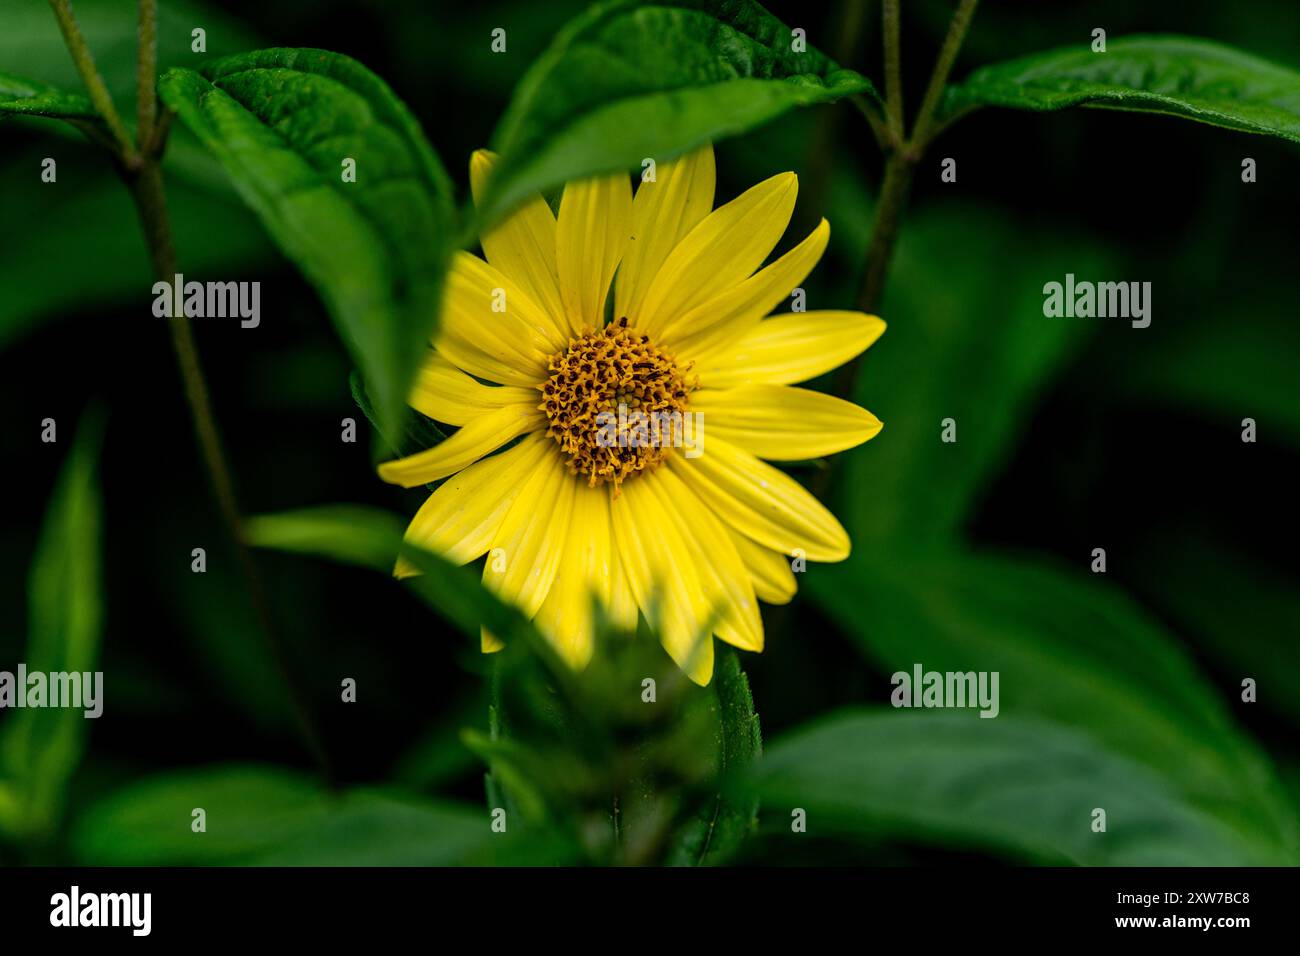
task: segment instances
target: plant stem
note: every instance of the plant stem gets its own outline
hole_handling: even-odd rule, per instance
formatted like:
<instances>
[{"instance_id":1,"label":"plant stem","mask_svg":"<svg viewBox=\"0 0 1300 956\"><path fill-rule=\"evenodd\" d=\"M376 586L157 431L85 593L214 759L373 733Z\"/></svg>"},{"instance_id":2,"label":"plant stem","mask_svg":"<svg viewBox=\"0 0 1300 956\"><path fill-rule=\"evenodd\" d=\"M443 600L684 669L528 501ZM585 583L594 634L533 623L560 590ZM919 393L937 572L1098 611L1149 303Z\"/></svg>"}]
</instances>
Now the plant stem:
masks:
<instances>
[{"instance_id":1,"label":"plant stem","mask_svg":"<svg viewBox=\"0 0 1300 956\"><path fill-rule=\"evenodd\" d=\"M910 145L914 151L924 150L930 134L930 125L944 93L950 72L963 42L979 0L961 0L949 26L949 30L939 54L912 131Z\"/></svg>"},{"instance_id":2,"label":"plant stem","mask_svg":"<svg viewBox=\"0 0 1300 956\"><path fill-rule=\"evenodd\" d=\"M878 308L891 261L903 210L905 208L913 173L913 162L904 149L890 154L887 160L866 258L865 271L856 302L856 308L860 311L872 313ZM840 369L834 381L834 393L852 400L863 356L859 355Z\"/></svg>"},{"instance_id":3,"label":"plant stem","mask_svg":"<svg viewBox=\"0 0 1300 956\"><path fill-rule=\"evenodd\" d=\"M902 212L906 204L913 172L913 162L899 151L887 158L875 219L867 253L866 269L855 307L862 311L873 312L879 304L898 231Z\"/></svg>"},{"instance_id":4,"label":"plant stem","mask_svg":"<svg viewBox=\"0 0 1300 956\"><path fill-rule=\"evenodd\" d=\"M909 138L888 154L865 265L865 271L856 307L863 312L874 312L880 304L915 166L928 146L932 122L953 64L963 42L978 0L960 0L929 81L923 102ZM898 38L897 4L886 0L883 5L886 34L886 88L897 90L899 85L891 81L890 31ZM859 355L840 369L835 382L835 394L852 399L863 356ZM890 122L896 114L894 107L889 106ZM898 67L894 50L894 68Z\"/></svg>"},{"instance_id":5,"label":"plant stem","mask_svg":"<svg viewBox=\"0 0 1300 956\"><path fill-rule=\"evenodd\" d=\"M172 282L176 274L176 258L160 163L170 121L169 113L158 119L156 93L156 0L140 0L137 73L139 130L137 152L113 104L68 0L49 0L73 59L96 109L113 135L116 159L137 208L154 274L160 280ZM169 322L173 344L198 441L223 520L232 539L249 590L252 606L290 699L290 706L306 745L327 778L330 772L327 757L276 639L265 594L243 534L231 473L223 452L206 383L197 354L190 322L180 302L174 302Z\"/></svg>"},{"instance_id":6,"label":"plant stem","mask_svg":"<svg viewBox=\"0 0 1300 956\"><path fill-rule=\"evenodd\" d=\"M127 130L120 117L78 25L69 0L49 0L76 68L96 110L105 122L112 135L122 163L128 168L134 167L138 161Z\"/></svg>"},{"instance_id":7,"label":"plant stem","mask_svg":"<svg viewBox=\"0 0 1300 956\"><path fill-rule=\"evenodd\" d=\"M156 91L157 69L156 39L157 35L157 0L139 0L138 12L137 103L137 147L141 153L148 153L153 147L152 141L157 109Z\"/></svg>"},{"instance_id":8,"label":"plant stem","mask_svg":"<svg viewBox=\"0 0 1300 956\"><path fill-rule=\"evenodd\" d=\"M285 654L276 637L265 592L243 533L243 527L230 470L224 454L208 390L194 341L192 325L180 302L173 302L173 315L168 319L173 345L198 442L224 524L233 542L255 614L280 677L288 692L290 707L304 743L325 774L329 775L329 764L303 696L293 678ZM176 259L159 158L152 153L144 156L142 168L127 177L140 219L156 278L171 283L176 275Z\"/></svg>"},{"instance_id":9,"label":"plant stem","mask_svg":"<svg viewBox=\"0 0 1300 956\"><path fill-rule=\"evenodd\" d=\"M891 142L896 145L902 143L904 134L903 96L902 92L900 38L901 27L900 23L899 0L882 0L882 23L887 121Z\"/></svg>"}]
</instances>

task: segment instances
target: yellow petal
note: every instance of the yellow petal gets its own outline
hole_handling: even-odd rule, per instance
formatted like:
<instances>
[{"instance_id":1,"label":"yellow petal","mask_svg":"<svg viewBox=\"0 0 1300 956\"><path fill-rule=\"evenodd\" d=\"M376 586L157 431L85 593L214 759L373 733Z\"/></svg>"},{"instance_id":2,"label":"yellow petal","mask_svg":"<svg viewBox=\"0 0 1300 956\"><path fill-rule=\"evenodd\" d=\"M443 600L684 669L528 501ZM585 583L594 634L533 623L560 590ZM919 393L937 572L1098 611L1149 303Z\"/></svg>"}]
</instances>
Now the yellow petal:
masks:
<instances>
[{"instance_id":1,"label":"yellow petal","mask_svg":"<svg viewBox=\"0 0 1300 956\"><path fill-rule=\"evenodd\" d=\"M706 361L697 362L696 369L704 386L724 388L749 383L792 384L809 380L851 360L875 342L885 330L886 324L876 316L858 312L815 311L774 316L756 324L734 342L730 349L712 354Z\"/></svg>"},{"instance_id":2,"label":"yellow petal","mask_svg":"<svg viewBox=\"0 0 1300 956\"><path fill-rule=\"evenodd\" d=\"M615 544L638 605L668 653L693 681L704 686L711 678L713 663L712 638L700 618L703 596L697 578L686 572L684 560L689 553L674 524L647 520L648 516L657 516L659 503L647 481L639 478L624 483L619 497L610 501Z\"/></svg>"},{"instance_id":3,"label":"yellow petal","mask_svg":"<svg viewBox=\"0 0 1300 956\"><path fill-rule=\"evenodd\" d=\"M760 183L708 215L677 245L664 262L645 297L641 310L639 328L653 335L658 334L682 314L713 299L746 279L761 265L779 240L789 222L797 194L797 179L793 173L783 173Z\"/></svg>"},{"instance_id":4,"label":"yellow petal","mask_svg":"<svg viewBox=\"0 0 1300 956\"><path fill-rule=\"evenodd\" d=\"M626 562L613 538L613 520L611 514L611 591L608 612L610 626L617 632L631 634L637 630L639 610L626 567Z\"/></svg>"},{"instance_id":5,"label":"yellow petal","mask_svg":"<svg viewBox=\"0 0 1300 956\"><path fill-rule=\"evenodd\" d=\"M547 439L538 432L526 437L514 447L469 466L451 477L434 491L416 513L405 534L405 540L426 550L441 554L454 563L465 564L486 553L506 513L523 488L525 480L539 464L542 455L552 453ZM405 577L418 573L410 563L401 559L395 572L398 577Z\"/></svg>"},{"instance_id":6,"label":"yellow petal","mask_svg":"<svg viewBox=\"0 0 1300 956\"><path fill-rule=\"evenodd\" d=\"M537 614L536 623L566 661L576 669L582 669L590 660L594 645L594 601L604 608L609 606L612 584L609 494L604 487L592 488L571 478L575 483L573 511L563 557L551 587Z\"/></svg>"},{"instance_id":7,"label":"yellow petal","mask_svg":"<svg viewBox=\"0 0 1300 956\"><path fill-rule=\"evenodd\" d=\"M492 539L483 574L483 583L504 600L514 604L530 619L536 614L551 587L564 552L572 514L576 481L568 472L559 454L551 453L543 456L510 507Z\"/></svg>"},{"instance_id":8,"label":"yellow petal","mask_svg":"<svg viewBox=\"0 0 1300 956\"><path fill-rule=\"evenodd\" d=\"M658 166L655 182L643 182L638 186L633 205L631 239L616 280L615 317L629 317L633 325L637 325L642 301L665 260L677 245L712 209L716 177L712 145L707 146Z\"/></svg>"},{"instance_id":9,"label":"yellow petal","mask_svg":"<svg viewBox=\"0 0 1300 956\"><path fill-rule=\"evenodd\" d=\"M559 211L557 237L557 268L570 334L577 335L585 328L603 327L605 305L611 281L628 244L632 229L632 193L628 175L619 174L571 183L565 187Z\"/></svg>"},{"instance_id":10,"label":"yellow petal","mask_svg":"<svg viewBox=\"0 0 1300 956\"><path fill-rule=\"evenodd\" d=\"M443 356L431 350L419 373L407 403L430 418L455 426L460 426L488 411L514 404L538 403L537 390L515 386L488 386L477 381L459 369Z\"/></svg>"},{"instance_id":11,"label":"yellow petal","mask_svg":"<svg viewBox=\"0 0 1300 956\"><path fill-rule=\"evenodd\" d=\"M549 357L566 344L557 335L554 324L522 290L491 265L465 252L457 252L448 275L442 319L435 345L439 352L460 368L480 378L509 385L532 386L546 379Z\"/></svg>"},{"instance_id":12,"label":"yellow petal","mask_svg":"<svg viewBox=\"0 0 1300 956\"><path fill-rule=\"evenodd\" d=\"M797 246L751 277L669 323L661 337L666 347L684 357L699 363L718 350L729 348L756 326L768 312L792 293L813 269L823 254L829 238L829 224L824 220Z\"/></svg>"},{"instance_id":13,"label":"yellow petal","mask_svg":"<svg viewBox=\"0 0 1300 956\"><path fill-rule=\"evenodd\" d=\"M676 454L668 458L668 464L717 516L734 529L763 545L785 554L801 553L809 560L829 562L840 561L848 556L850 548L848 536L838 521L819 501L787 474L719 438L710 437L704 454L691 460Z\"/></svg>"},{"instance_id":14,"label":"yellow petal","mask_svg":"<svg viewBox=\"0 0 1300 956\"><path fill-rule=\"evenodd\" d=\"M696 611L700 626L713 620L713 631L725 641L746 650L762 651L764 638L762 623L753 586L727 529L670 470L661 469L645 479L660 501L660 522L674 521L685 548L677 557L686 572L694 577L702 590L702 600Z\"/></svg>"},{"instance_id":15,"label":"yellow petal","mask_svg":"<svg viewBox=\"0 0 1300 956\"><path fill-rule=\"evenodd\" d=\"M743 563L751 578L757 597L770 604L780 605L788 603L793 597L797 589L795 577L787 557L762 545L731 529L732 539Z\"/></svg>"},{"instance_id":16,"label":"yellow petal","mask_svg":"<svg viewBox=\"0 0 1300 956\"><path fill-rule=\"evenodd\" d=\"M743 448L760 458L771 460L798 461L829 455L858 445L872 438L881 430L882 424L874 415L854 404L822 393L788 385L740 385L729 389L701 389L691 397L691 410L702 414L706 442L718 438Z\"/></svg>"},{"instance_id":17,"label":"yellow petal","mask_svg":"<svg viewBox=\"0 0 1300 956\"><path fill-rule=\"evenodd\" d=\"M535 195L522 203L509 215L479 237L487 260L525 291L567 337L568 327L560 291L556 258L556 218L542 197ZM489 175L498 157L489 150L477 150L470 159L470 183L475 204L479 202Z\"/></svg>"},{"instance_id":18,"label":"yellow petal","mask_svg":"<svg viewBox=\"0 0 1300 956\"><path fill-rule=\"evenodd\" d=\"M520 435L539 427L544 418L533 403L506 406L474 418L438 445L410 456L380 464L378 473L385 482L411 487L436 480L459 471Z\"/></svg>"}]
</instances>

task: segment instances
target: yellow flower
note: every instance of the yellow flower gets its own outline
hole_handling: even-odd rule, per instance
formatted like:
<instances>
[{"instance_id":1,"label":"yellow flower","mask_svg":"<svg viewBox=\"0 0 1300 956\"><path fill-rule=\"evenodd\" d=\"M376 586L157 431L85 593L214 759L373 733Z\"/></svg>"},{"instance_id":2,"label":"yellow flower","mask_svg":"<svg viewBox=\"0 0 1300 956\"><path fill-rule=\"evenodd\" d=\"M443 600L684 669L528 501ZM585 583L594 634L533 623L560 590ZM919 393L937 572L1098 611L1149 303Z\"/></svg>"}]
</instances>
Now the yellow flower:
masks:
<instances>
[{"instance_id":1,"label":"yellow flower","mask_svg":"<svg viewBox=\"0 0 1300 956\"><path fill-rule=\"evenodd\" d=\"M698 683L707 684L713 669L713 635L744 650L761 651L765 637L756 599L785 604L796 590L791 558L828 562L846 559L850 540L838 520L794 479L765 461L805 460L841 451L874 437L882 423L855 404L791 385L827 372L864 351L885 329L879 317L831 310L764 317L802 282L825 250L830 228L825 220L799 245L760 269L790 222L798 187L794 173L775 175L714 211L715 168L711 146L665 164L633 194L628 175L617 175L568 184L556 217L541 196L532 198L481 238L486 260L460 252L449 273L441 326L409 401L416 410L459 429L435 448L379 466L383 480L409 487L450 476L415 514L406 535L408 541L464 564L485 555L484 584L525 611L575 669L587 664L593 649L593 594L620 628L634 629L640 612L657 627L668 654ZM480 150L471 159L471 186L477 200L496 156ZM484 651L500 646L485 632ZM398 576L415 571L399 561Z\"/></svg>"}]
</instances>

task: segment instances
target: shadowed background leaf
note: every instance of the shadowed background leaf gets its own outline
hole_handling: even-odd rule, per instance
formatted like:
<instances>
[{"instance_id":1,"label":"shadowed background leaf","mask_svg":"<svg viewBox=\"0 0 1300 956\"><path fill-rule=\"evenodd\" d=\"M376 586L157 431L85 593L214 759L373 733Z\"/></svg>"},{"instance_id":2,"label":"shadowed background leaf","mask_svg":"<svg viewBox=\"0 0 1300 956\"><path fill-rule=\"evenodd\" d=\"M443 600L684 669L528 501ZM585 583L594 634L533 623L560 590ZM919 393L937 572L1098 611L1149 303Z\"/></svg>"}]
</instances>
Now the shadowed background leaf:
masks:
<instances>
[{"instance_id":1,"label":"shadowed background leaf","mask_svg":"<svg viewBox=\"0 0 1300 956\"><path fill-rule=\"evenodd\" d=\"M989 849L1039 863L1123 866L1269 865L1283 860L1276 853L1243 842L1222 824L1187 804L1159 776L1100 747L1071 729L1028 717L979 718L974 715L846 711L775 741L755 771L755 782L774 827L789 830L792 809L806 810L808 832L873 838L898 834L925 842ZM1093 832L1094 809L1105 810L1106 832Z\"/></svg>"},{"instance_id":2,"label":"shadowed background leaf","mask_svg":"<svg viewBox=\"0 0 1300 956\"><path fill-rule=\"evenodd\" d=\"M97 718L103 714L103 684L83 685L97 671L103 618L102 561L102 510L97 467L104 428L103 413L94 407L85 414L53 490L29 578L29 624L25 661L28 674L76 674L83 703L98 690ZM89 728L88 706L55 705L48 695L43 706L18 710L0 728L0 786L9 796L0 798L0 828L24 840L38 842L50 839L64 812L68 784L82 757ZM27 697L28 687L13 687L14 693Z\"/></svg>"}]
</instances>

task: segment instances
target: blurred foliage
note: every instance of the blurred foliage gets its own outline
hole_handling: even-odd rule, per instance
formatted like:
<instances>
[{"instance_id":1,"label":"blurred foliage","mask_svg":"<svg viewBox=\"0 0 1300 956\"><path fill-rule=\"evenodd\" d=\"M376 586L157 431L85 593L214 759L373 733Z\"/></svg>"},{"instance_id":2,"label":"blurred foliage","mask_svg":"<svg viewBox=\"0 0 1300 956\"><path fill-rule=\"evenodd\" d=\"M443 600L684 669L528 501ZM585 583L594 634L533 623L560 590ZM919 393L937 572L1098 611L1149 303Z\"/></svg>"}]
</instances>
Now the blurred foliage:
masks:
<instances>
[{"instance_id":1,"label":"blurred foliage","mask_svg":"<svg viewBox=\"0 0 1300 956\"><path fill-rule=\"evenodd\" d=\"M973 714L911 714L871 711L838 714L776 741L757 769L757 787L775 824L787 828L794 810L806 812L808 831L869 838L882 832L950 846L990 847L1041 863L1123 866L1265 865L1287 860L1273 848L1249 845L1211 817L1186 805L1159 776L1107 751L1085 734L1037 719L1014 716L983 720ZM1095 809L1105 810L1105 832L1092 830Z\"/></svg>"},{"instance_id":2,"label":"blurred foliage","mask_svg":"<svg viewBox=\"0 0 1300 956\"><path fill-rule=\"evenodd\" d=\"M763 611L769 638L763 655L722 654L708 689L683 681L649 635L607 635L589 673L573 681L526 622L485 593L475 571L416 554L426 574L399 585L389 577L403 522L427 493L383 487L365 445L338 441L343 418L376 415L347 348L330 334L325 305L276 249L274 214L252 215L237 198L242 166L216 160L177 122L165 167L181 269L190 276L263 279L263 327L247 335L200 324L197 333L246 508L259 555L285 651L332 756L332 774L308 767L272 660L199 471L164 334L147 315L148 264L131 204L96 149L44 118L0 123L0 390L16 426L0 433L11 500L50 504L15 512L0 533L0 591L7 613L0 662L58 660L92 670L99 627L110 702L83 759L85 723L57 710L0 715L0 855L36 862L350 864L967 860L1097 864L1271 864L1297 861L1300 561L1278 528L1293 506L1297 448L1294 145L1134 112L982 110L948 129L920 166L882 307L890 329L866 358L855 397L886 424L881 436L834 465L828 492L856 550L842 566L810 566L794 605ZM801 175L800 220L831 219L831 250L807 283L809 308L846 308L855 296L871 228L878 163L870 135L845 104L796 110L879 77L879 36L840 36L844 5L767 4L777 19L808 30L808 58L774 56L774 22L751 4L671 3L654 12L573 2L221 4L163 2L159 65L209 76L218 59L275 44L331 50L365 64L408 106L464 196L465 157L488 141L518 156L499 196L726 134L718 148L719 202L785 168ZM1226 55L1239 67L1287 73L1252 56L1294 63L1290 0L1261 0L1254 17L1218 3L1051 5L1015 0L982 6L958 63L954 100L1039 108L1058 95L1112 98L1111 80L1162 92L1230 110L1255 81L1240 75L1198 90L1186 63L1119 61L1138 31L1195 35L1251 53ZM45 4L6 10L0 65L23 100L80 85ZM889 711L889 674L920 662L928 670L1000 670L1002 714ZM1154 325L1044 319L1041 287L1066 275L1153 282ZM79 21L124 115L132 116L135 20L116 0L76 0ZM907 4L905 89L914 108L952 3ZM1105 26L1122 75L1023 85L1025 63L1059 71L1060 48L1086 49L1093 27ZM74 422L91 395L102 395L115 424L101 463L93 418L71 447L34 445L40 418ZM686 122L640 122L648 95L680 96ZM376 445L429 444L440 436L414 415ZM485 659L476 650L482 623L511 638L507 652ZM59 183L34 186L43 157L58 158ZM209 572L190 574L190 549L207 547ZM958 183L939 181L940 157L958 159ZM800 479L822 482L826 462L793 467ZM1095 546L1111 558L1104 577L1087 568ZM637 17L658 17L653 43L636 33ZM340 703L340 679L357 680L358 703ZM508 53L491 53L491 29L508 29ZM1258 160L1259 182L1241 183L1242 157ZM1244 677L1259 681L1259 703L1240 702ZM207 29L207 54L190 51L193 27ZM1095 807L1108 812L1105 835L1087 828ZM1259 442L1240 442L1245 417L1258 421ZM754 697L772 743L761 756ZM189 830L193 808L206 809L208 832ZM807 812L807 833L790 834L794 809ZM956 420L957 443L940 442L943 419ZM655 678L657 705L642 702L643 679ZM491 831L495 808L507 809L507 833ZM738 114L738 90L762 107Z\"/></svg>"},{"instance_id":3,"label":"blurred foliage","mask_svg":"<svg viewBox=\"0 0 1300 956\"><path fill-rule=\"evenodd\" d=\"M94 408L86 413L53 490L30 575L28 640L24 658L28 674L77 674L83 703L96 693L85 685L97 672L103 615L101 531L102 519L97 467L104 426L101 412ZM0 729L0 831L38 846L52 837L64 810L68 783L85 749L88 707L48 707L19 709ZM15 694L27 697L28 687L16 685ZM102 710L104 699L100 695L94 703Z\"/></svg>"}]
</instances>

